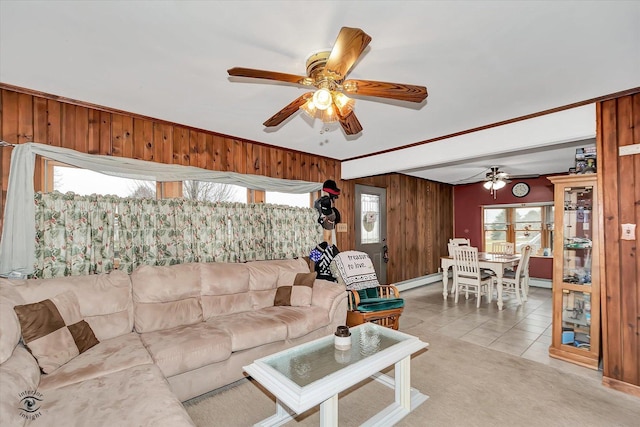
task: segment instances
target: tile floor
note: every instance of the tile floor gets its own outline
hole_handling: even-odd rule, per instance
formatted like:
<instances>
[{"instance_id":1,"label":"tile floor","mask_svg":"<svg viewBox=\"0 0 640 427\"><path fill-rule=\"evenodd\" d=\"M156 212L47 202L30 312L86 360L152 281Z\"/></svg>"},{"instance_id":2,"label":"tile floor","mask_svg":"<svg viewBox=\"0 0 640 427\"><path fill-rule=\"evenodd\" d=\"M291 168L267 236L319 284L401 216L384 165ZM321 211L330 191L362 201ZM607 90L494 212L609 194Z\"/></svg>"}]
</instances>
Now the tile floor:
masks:
<instances>
[{"instance_id":1,"label":"tile floor","mask_svg":"<svg viewBox=\"0 0 640 427\"><path fill-rule=\"evenodd\" d=\"M411 317L419 318L428 330L496 350L512 354L554 367L572 373L595 379L602 379L602 372L587 368L549 357L548 348L551 342L552 296L551 289L530 287L528 301L518 307L514 296L504 296L505 307L502 311L498 310L495 300L488 305L483 297L480 308L476 307L475 297L471 296L468 301L461 296L459 303L455 304L453 296L449 295L445 302L442 295L442 283L432 284L404 291L400 294L405 300L405 310L400 320L400 330L402 330L403 316L407 325L411 325Z\"/></svg>"}]
</instances>

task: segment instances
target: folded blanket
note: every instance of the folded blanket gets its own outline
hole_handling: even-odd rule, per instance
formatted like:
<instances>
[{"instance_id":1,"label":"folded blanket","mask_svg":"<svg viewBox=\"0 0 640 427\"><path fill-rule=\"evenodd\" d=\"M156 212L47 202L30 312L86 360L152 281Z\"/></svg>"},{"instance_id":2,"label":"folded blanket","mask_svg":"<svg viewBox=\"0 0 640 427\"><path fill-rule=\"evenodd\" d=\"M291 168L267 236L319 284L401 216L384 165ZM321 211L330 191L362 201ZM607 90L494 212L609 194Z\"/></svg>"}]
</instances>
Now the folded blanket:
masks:
<instances>
[{"instance_id":1,"label":"folded blanket","mask_svg":"<svg viewBox=\"0 0 640 427\"><path fill-rule=\"evenodd\" d=\"M348 290L357 290L379 286L379 282L372 262L370 258L366 253L357 251L345 251L336 255L331 265L332 271L340 283L344 284Z\"/></svg>"}]
</instances>

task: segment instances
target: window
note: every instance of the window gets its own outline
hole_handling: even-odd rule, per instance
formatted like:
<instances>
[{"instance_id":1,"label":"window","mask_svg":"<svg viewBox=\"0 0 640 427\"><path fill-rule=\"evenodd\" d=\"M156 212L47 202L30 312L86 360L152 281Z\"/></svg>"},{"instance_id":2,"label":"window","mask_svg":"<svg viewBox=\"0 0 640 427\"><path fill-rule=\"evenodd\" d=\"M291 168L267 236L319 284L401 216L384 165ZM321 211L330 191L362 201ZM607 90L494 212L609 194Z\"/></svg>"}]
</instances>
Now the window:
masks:
<instances>
[{"instance_id":1,"label":"window","mask_svg":"<svg viewBox=\"0 0 640 427\"><path fill-rule=\"evenodd\" d=\"M484 247L487 252L491 250L493 243L508 241L508 226L507 209L501 208L496 208L492 209L484 209Z\"/></svg>"},{"instance_id":2,"label":"window","mask_svg":"<svg viewBox=\"0 0 640 427\"><path fill-rule=\"evenodd\" d=\"M71 192L80 195L98 194L103 195L115 195L121 197L148 198L163 198L182 197L193 200L210 201L247 202L247 189L241 186L201 181L168 182L157 183L153 181L136 180L112 176L89 170L79 168L50 160L45 160L45 178L44 187L46 192L57 191L62 193ZM308 195L306 195L307 204L308 208Z\"/></svg>"},{"instance_id":3,"label":"window","mask_svg":"<svg viewBox=\"0 0 640 427\"><path fill-rule=\"evenodd\" d=\"M223 184L205 181L188 180L183 182L182 191L182 197L192 200L209 201L238 202L247 203L247 189L240 186L229 184Z\"/></svg>"},{"instance_id":4,"label":"window","mask_svg":"<svg viewBox=\"0 0 640 427\"><path fill-rule=\"evenodd\" d=\"M101 194L102 195L115 195L121 197L156 198L156 183L153 181L141 181L107 175L96 172L90 170L82 169L52 161L46 161L45 186L46 191L58 191L62 193L71 192L81 195Z\"/></svg>"},{"instance_id":5,"label":"window","mask_svg":"<svg viewBox=\"0 0 640 427\"><path fill-rule=\"evenodd\" d=\"M484 251L490 252L494 242L511 242L515 244L516 252L520 254L522 246L529 244L533 246L533 254L541 255L545 254L551 255L553 236L553 204L537 204L536 205L500 206L489 206L483 208L483 245Z\"/></svg>"},{"instance_id":6,"label":"window","mask_svg":"<svg viewBox=\"0 0 640 427\"><path fill-rule=\"evenodd\" d=\"M361 244L368 244L379 243L381 242L380 221L379 222L380 214L380 196L373 194L366 194L362 193L360 202L363 219L361 225Z\"/></svg>"},{"instance_id":7,"label":"window","mask_svg":"<svg viewBox=\"0 0 640 427\"><path fill-rule=\"evenodd\" d=\"M541 248L542 224L542 207L530 207L528 208L515 208L514 227L516 252L520 252L521 247L527 244L535 245L533 253L537 253L537 249Z\"/></svg>"},{"instance_id":8,"label":"window","mask_svg":"<svg viewBox=\"0 0 640 427\"><path fill-rule=\"evenodd\" d=\"M297 207L302 207L306 208L311 207L311 197L309 193L299 194L284 193L267 191L266 194L266 203L285 205Z\"/></svg>"}]
</instances>

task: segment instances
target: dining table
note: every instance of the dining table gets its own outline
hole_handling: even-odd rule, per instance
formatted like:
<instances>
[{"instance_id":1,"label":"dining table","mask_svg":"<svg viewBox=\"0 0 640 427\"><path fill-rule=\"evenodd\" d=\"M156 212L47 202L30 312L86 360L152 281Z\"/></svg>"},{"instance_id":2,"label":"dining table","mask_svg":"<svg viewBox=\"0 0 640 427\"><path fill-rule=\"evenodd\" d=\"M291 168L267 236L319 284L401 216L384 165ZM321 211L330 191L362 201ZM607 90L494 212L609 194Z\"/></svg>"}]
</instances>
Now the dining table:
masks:
<instances>
[{"instance_id":1,"label":"dining table","mask_svg":"<svg viewBox=\"0 0 640 427\"><path fill-rule=\"evenodd\" d=\"M478 252L478 260L479 268L493 271L496 277L497 291L497 305L499 310L503 310L502 289L502 280L505 268L516 267L521 258L521 254L502 254L486 252ZM446 301L448 294L448 270L454 266L455 262L452 256L441 256L441 261L443 289L443 297ZM455 283L453 283L451 293L455 291ZM490 294L490 301L492 301L493 296ZM455 281L455 275L453 280Z\"/></svg>"}]
</instances>

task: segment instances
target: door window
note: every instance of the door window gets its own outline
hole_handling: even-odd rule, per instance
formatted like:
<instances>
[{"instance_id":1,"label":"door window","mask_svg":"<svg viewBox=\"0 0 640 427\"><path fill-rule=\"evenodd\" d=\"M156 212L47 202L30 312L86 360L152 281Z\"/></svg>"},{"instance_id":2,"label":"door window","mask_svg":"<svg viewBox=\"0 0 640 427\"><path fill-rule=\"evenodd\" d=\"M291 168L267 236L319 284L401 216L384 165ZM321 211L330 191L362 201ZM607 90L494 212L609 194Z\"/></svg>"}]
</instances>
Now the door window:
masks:
<instances>
[{"instance_id":1,"label":"door window","mask_svg":"<svg viewBox=\"0 0 640 427\"><path fill-rule=\"evenodd\" d=\"M380 228L380 198L378 195L368 194L361 194L361 226L361 244L381 243Z\"/></svg>"}]
</instances>

